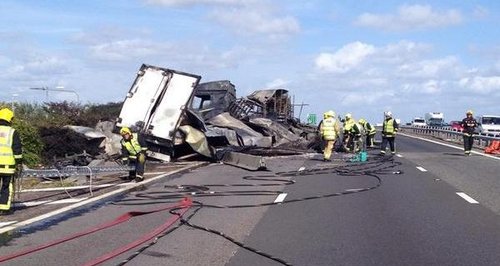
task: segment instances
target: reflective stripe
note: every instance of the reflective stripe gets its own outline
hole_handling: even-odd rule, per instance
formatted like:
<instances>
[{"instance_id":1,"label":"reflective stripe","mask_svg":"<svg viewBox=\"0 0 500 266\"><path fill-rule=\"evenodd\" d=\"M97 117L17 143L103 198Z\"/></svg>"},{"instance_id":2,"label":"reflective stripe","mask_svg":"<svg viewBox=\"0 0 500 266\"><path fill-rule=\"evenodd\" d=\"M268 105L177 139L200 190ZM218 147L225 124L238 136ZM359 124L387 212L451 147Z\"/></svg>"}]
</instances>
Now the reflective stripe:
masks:
<instances>
[{"instance_id":1,"label":"reflective stripe","mask_svg":"<svg viewBox=\"0 0 500 266\"><path fill-rule=\"evenodd\" d=\"M139 143L138 140L138 135L135 133L134 133L129 141L121 140L121 143L126 149L129 153L131 158L136 155L143 149Z\"/></svg>"},{"instance_id":2,"label":"reflective stripe","mask_svg":"<svg viewBox=\"0 0 500 266\"><path fill-rule=\"evenodd\" d=\"M14 194L13 177L11 177L8 187L8 193L7 202L3 203L4 202L0 202L0 210L10 210L11 206L11 204Z\"/></svg>"},{"instance_id":3,"label":"reflective stripe","mask_svg":"<svg viewBox=\"0 0 500 266\"><path fill-rule=\"evenodd\" d=\"M327 140L334 140L337 138L337 134L335 128L336 124L336 120L333 118L326 118L328 119L324 119L321 128L321 133L324 139Z\"/></svg>"},{"instance_id":4,"label":"reflective stripe","mask_svg":"<svg viewBox=\"0 0 500 266\"><path fill-rule=\"evenodd\" d=\"M15 159L12 148L14 129L8 126L0 126L0 165L2 165L5 167L0 167L0 173L4 173L11 174L15 172Z\"/></svg>"},{"instance_id":5,"label":"reflective stripe","mask_svg":"<svg viewBox=\"0 0 500 266\"><path fill-rule=\"evenodd\" d=\"M376 134L376 128L371 125L371 124L367 122L366 124L365 122L365 129L368 135L371 135Z\"/></svg>"},{"instance_id":6,"label":"reflective stripe","mask_svg":"<svg viewBox=\"0 0 500 266\"><path fill-rule=\"evenodd\" d=\"M383 125L383 134L389 136L395 135L394 120L395 119L391 119L387 120L384 120Z\"/></svg>"}]
</instances>

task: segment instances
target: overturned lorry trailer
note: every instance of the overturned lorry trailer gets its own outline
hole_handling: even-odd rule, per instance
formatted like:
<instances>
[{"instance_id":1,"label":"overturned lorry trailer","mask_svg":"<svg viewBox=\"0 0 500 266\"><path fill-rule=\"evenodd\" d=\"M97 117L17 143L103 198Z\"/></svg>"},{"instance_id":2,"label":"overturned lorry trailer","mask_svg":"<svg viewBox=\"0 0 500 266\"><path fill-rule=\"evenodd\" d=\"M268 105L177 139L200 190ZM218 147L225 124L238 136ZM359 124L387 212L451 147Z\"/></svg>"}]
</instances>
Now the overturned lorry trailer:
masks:
<instances>
[{"instance_id":1,"label":"overturned lorry trailer","mask_svg":"<svg viewBox=\"0 0 500 266\"><path fill-rule=\"evenodd\" d=\"M142 132L149 149L147 156L164 161L170 161L173 152L173 148L176 131L186 108L193 95L195 87L197 86L201 78L200 76L174 70L143 64L140 68L134 81L124 101L123 106L116 124L117 127L130 127L134 132Z\"/></svg>"}]
</instances>

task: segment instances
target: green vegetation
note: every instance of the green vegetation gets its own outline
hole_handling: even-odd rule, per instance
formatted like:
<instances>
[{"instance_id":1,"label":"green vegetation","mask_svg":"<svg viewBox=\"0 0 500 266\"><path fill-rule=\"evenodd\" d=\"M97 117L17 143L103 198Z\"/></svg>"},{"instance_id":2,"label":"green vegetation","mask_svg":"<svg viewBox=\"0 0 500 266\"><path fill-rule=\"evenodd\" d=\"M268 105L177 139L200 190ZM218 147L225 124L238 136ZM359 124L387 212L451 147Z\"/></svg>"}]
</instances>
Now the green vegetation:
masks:
<instances>
[{"instance_id":1,"label":"green vegetation","mask_svg":"<svg viewBox=\"0 0 500 266\"><path fill-rule=\"evenodd\" d=\"M48 147L53 146L53 143L46 143L55 137L45 139L40 133L43 130L52 129L56 132L66 125L74 125L91 127L95 127L97 122L107 120L114 121L119 115L122 103L90 104L83 105L64 101L65 102L49 102L41 104L23 103L0 103L0 107L10 107L15 113L15 117L13 121L13 126L20 134L23 145L23 153L24 163L29 167L33 167L39 164L50 161L53 158L45 158L44 155L51 154L46 152Z\"/></svg>"}]
</instances>

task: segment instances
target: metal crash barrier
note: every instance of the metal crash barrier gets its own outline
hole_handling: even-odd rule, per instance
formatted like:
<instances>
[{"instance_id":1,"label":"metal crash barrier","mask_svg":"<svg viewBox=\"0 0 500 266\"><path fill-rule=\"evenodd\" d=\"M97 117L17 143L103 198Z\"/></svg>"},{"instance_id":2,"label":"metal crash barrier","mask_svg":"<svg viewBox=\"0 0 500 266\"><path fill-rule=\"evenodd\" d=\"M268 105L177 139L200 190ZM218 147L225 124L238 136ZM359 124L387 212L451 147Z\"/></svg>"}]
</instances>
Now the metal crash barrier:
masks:
<instances>
[{"instance_id":1,"label":"metal crash barrier","mask_svg":"<svg viewBox=\"0 0 500 266\"><path fill-rule=\"evenodd\" d=\"M429 127L405 126L401 125L400 128L400 132L418 135L429 136L439 139L461 143L463 143L463 133L460 131L454 130L448 127ZM484 148L488 146L492 141L496 140L500 140L500 134L475 134L474 137L474 147L480 148Z\"/></svg>"}]
</instances>

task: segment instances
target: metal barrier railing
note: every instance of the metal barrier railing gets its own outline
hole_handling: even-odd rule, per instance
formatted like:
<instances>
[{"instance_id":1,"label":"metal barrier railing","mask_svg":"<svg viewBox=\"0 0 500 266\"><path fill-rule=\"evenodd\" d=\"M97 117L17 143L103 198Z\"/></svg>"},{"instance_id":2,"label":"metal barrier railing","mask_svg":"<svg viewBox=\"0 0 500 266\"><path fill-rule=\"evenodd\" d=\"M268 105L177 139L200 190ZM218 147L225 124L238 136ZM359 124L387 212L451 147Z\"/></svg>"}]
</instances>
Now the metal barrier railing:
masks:
<instances>
[{"instance_id":1,"label":"metal barrier railing","mask_svg":"<svg viewBox=\"0 0 500 266\"><path fill-rule=\"evenodd\" d=\"M455 130L448 127L435 127L425 126L421 127L413 126L405 126L400 126L400 131L404 133L410 133L418 135L431 136L435 138L456 142L463 143L463 132ZM500 140L500 134L474 134L474 146L479 148L483 148L487 146L494 140Z\"/></svg>"}]
</instances>

